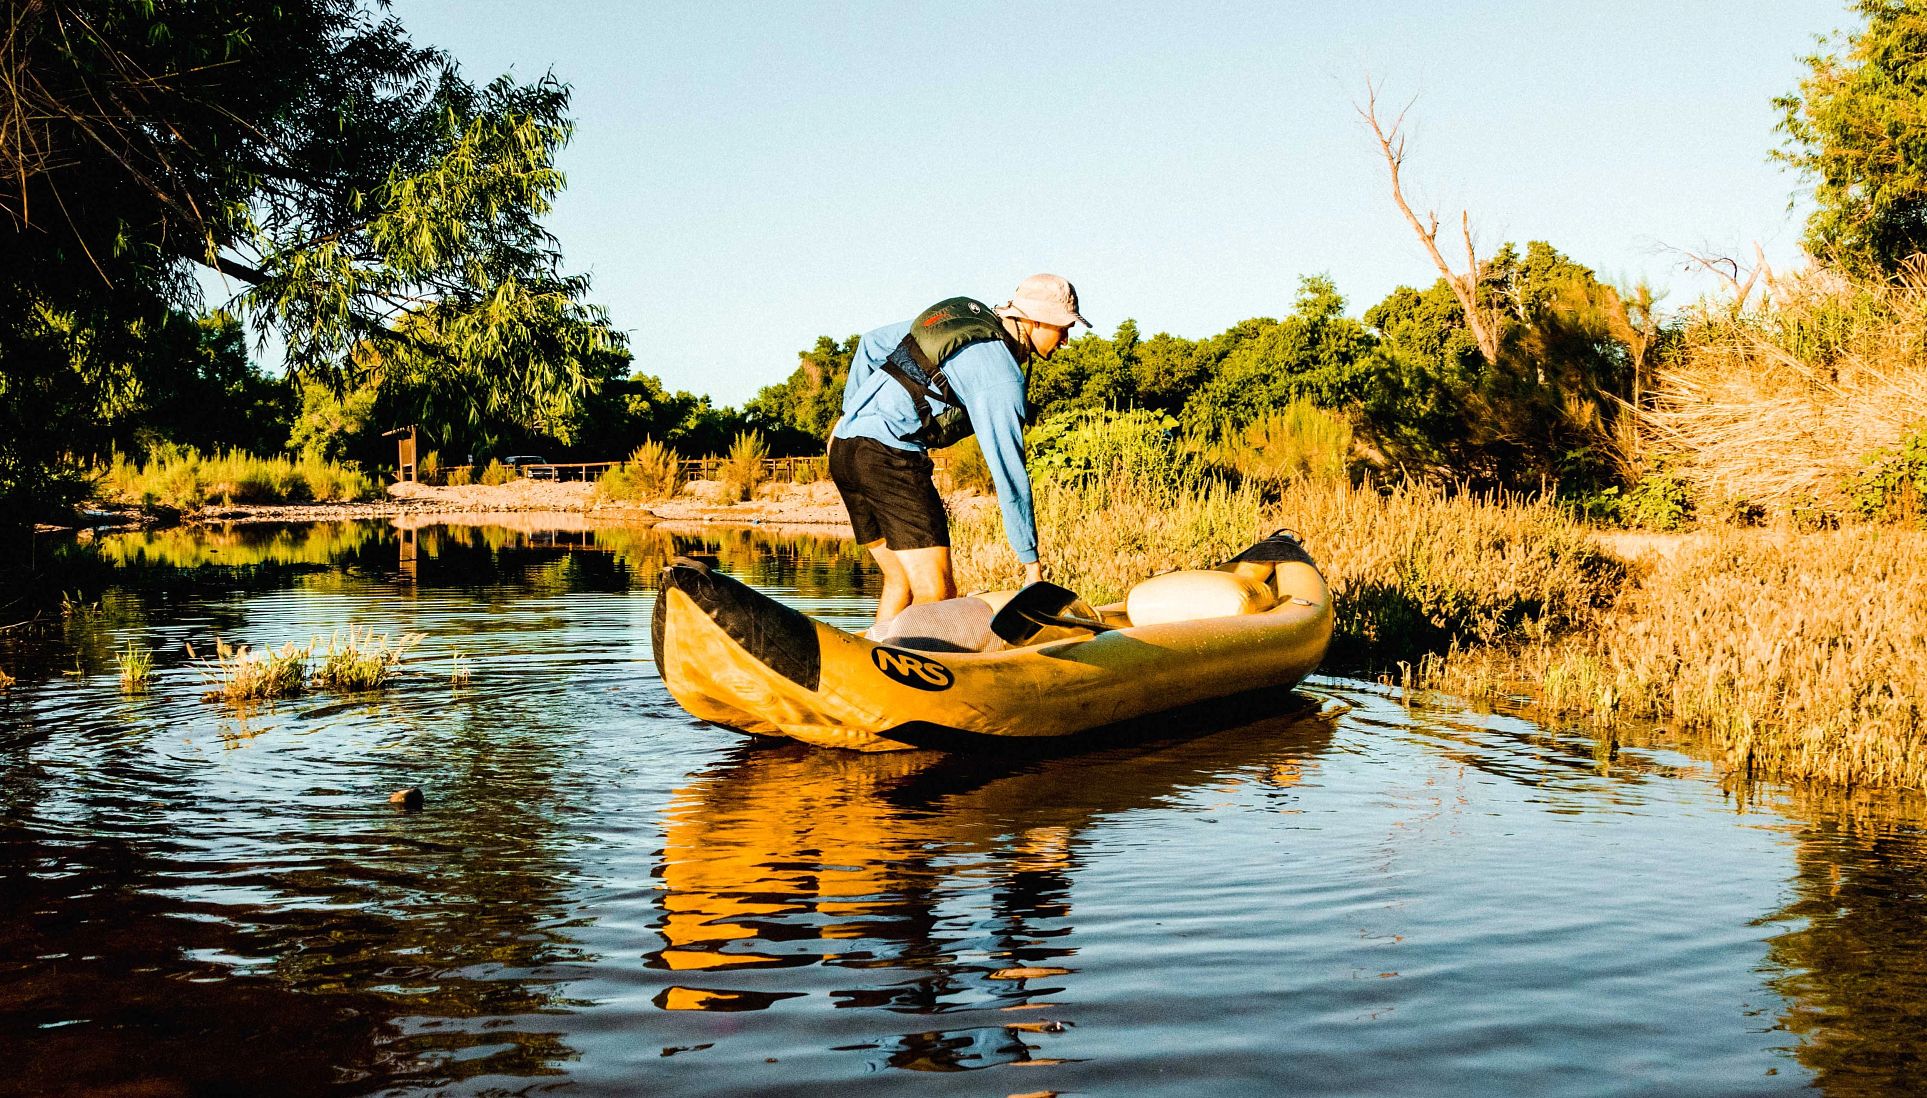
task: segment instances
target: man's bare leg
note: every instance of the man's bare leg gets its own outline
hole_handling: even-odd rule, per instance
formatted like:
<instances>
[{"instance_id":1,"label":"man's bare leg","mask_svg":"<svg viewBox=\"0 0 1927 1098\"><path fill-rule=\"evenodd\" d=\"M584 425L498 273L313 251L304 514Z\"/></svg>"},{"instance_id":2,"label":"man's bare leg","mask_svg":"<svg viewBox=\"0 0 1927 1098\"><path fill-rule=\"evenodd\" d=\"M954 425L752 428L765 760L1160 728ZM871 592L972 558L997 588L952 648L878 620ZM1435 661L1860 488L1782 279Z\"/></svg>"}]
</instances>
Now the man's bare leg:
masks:
<instances>
[{"instance_id":1,"label":"man's bare leg","mask_svg":"<svg viewBox=\"0 0 1927 1098\"><path fill-rule=\"evenodd\" d=\"M911 603L927 603L957 598L949 547L932 547L919 549L896 551L898 562L907 577L911 593Z\"/></svg>"},{"instance_id":2,"label":"man's bare leg","mask_svg":"<svg viewBox=\"0 0 1927 1098\"><path fill-rule=\"evenodd\" d=\"M892 619L913 603L926 603L955 598L957 594L948 546L908 550L891 550L879 544L869 547L883 575L883 586L879 598L876 624L880 626Z\"/></svg>"},{"instance_id":3,"label":"man's bare leg","mask_svg":"<svg viewBox=\"0 0 1927 1098\"><path fill-rule=\"evenodd\" d=\"M881 626L893 618L909 605L912 599L912 591L909 580L896 552L888 549L880 542L869 547L882 575L883 583L878 605L875 624Z\"/></svg>"}]
</instances>

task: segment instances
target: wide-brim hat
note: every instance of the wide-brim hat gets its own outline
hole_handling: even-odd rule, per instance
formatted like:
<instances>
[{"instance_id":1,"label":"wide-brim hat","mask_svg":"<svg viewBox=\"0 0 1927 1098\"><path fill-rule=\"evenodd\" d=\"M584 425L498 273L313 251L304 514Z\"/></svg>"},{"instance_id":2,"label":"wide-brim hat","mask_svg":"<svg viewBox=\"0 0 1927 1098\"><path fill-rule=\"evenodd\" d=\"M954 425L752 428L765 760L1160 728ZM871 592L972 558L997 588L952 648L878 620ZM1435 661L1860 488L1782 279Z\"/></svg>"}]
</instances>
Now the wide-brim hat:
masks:
<instances>
[{"instance_id":1,"label":"wide-brim hat","mask_svg":"<svg viewBox=\"0 0 1927 1098\"><path fill-rule=\"evenodd\" d=\"M999 312L1012 313L1037 322L1068 328L1080 323L1089 329L1093 326L1079 312L1077 293L1071 283L1056 274L1041 273L1023 279L1011 299Z\"/></svg>"}]
</instances>

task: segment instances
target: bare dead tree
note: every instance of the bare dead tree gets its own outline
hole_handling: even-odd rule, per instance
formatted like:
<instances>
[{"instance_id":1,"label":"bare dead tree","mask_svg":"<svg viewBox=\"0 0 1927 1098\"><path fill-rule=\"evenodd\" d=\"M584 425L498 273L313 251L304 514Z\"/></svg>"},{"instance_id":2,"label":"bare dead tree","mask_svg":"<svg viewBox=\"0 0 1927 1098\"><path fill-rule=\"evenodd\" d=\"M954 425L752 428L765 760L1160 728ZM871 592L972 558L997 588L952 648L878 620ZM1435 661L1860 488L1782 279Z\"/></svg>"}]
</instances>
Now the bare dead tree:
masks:
<instances>
[{"instance_id":1,"label":"bare dead tree","mask_svg":"<svg viewBox=\"0 0 1927 1098\"><path fill-rule=\"evenodd\" d=\"M1713 274L1726 284L1733 296L1732 310L1736 315L1745 309L1757 283L1763 283L1769 293L1774 285L1774 274L1764 255L1762 246L1756 240L1753 245L1755 261L1750 267L1731 257L1715 255L1702 255L1683 248L1677 249L1688 261L1688 268L1697 267Z\"/></svg>"},{"instance_id":2,"label":"bare dead tree","mask_svg":"<svg viewBox=\"0 0 1927 1098\"><path fill-rule=\"evenodd\" d=\"M1479 302L1479 285L1483 271L1474 246L1468 211L1461 210L1461 233L1468 266L1464 273L1455 272L1441 252L1438 241L1440 223L1436 212L1428 210L1424 221L1415 213L1403 193L1402 170L1405 158L1405 137L1402 126L1410 104L1387 126L1381 122L1376 109L1378 88L1368 82L1365 105L1355 107L1375 136L1389 171L1392 193L1396 205L1424 246L1461 305L1468 326L1487 364L1497 364L1499 355L1498 325L1494 316Z\"/></svg>"}]
</instances>

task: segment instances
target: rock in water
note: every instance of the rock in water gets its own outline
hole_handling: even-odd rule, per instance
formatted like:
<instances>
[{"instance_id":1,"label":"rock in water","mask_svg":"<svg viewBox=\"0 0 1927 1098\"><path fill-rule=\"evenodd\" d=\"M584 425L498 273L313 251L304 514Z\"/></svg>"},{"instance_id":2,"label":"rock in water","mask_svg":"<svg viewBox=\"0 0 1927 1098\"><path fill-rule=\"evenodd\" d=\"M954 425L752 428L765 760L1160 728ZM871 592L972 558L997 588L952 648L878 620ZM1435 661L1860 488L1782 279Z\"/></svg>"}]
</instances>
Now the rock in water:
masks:
<instances>
[{"instance_id":1,"label":"rock in water","mask_svg":"<svg viewBox=\"0 0 1927 1098\"><path fill-rule=\"evenodd\" d=\"M389 803L401 811L408 812L420 811L424 805L424 796L420 787L409 787L393 792L389 797Z\"/></svg>"}]
</instances>

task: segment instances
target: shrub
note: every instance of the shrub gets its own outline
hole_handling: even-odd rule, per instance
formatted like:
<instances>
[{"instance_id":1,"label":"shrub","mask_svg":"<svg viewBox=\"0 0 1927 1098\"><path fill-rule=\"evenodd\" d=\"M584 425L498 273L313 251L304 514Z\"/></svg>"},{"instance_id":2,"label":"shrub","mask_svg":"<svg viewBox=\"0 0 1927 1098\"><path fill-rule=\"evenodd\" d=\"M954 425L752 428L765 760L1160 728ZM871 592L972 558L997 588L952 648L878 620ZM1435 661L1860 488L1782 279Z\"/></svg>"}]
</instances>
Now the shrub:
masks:
<instances>
[{"instance_id":1,"label":"shrub","mask_svg":"<svg viewBox=\"0 0 1927 1098\"><path fill-rule=\"evenodd\" d=\"M441 462L438 451L429 451L418 458L416 465L416 474L418 481L426 483L436 481L441 475L442 471Z\"/></svg>"},{"instance_id":2,"label":"shrub","mask_svg":"<svg viewBox=\"0 0 1927 1098\"><path fill-rule=\"evenodd\" d=\"M449 486L468 486L474 482L474 474L472 466L458 466L448 470L444 477L445 484Z\"/></svg>"},{"instance_id":3,"label":"shrub","mask_svg":"<svg viewBox=\"0 0 1927 1098\"><path fill-rule=\"evenodd\" d=\"M494 486L507 484L516 478L515 471L497 459L491 459L482 472L480 478L480 484Z\"/></svg>"},{"instance_id":4,"label":"shrub","mask_svg":"<svg viewBox=\"0 0 1927 1098\"><path fill-rule=\"evenodd\" d=\"M938 453L943 460L943 469L951 490L975 490L987 494L994 491L994 481L977 438L973 435Z\"/></svg>"},{"instance_id":5,"label":"shrub","mask_svg":"<svg viewBox=\"0 0 1927 1098\"><path fill-rule=\"evenodd\" d=\"M1038 479L1091 482L1121 477L1133 482L1172 485L1187 482L1195 471L1194 464L1175 442L1176 419L1143 408L1123 411L1078 410L1055 414L1042 421L1026 436L1027 466Z\"/></svg>"},{"instance_id":6,"label":"shrub","mask_svg":"<svg viewBox=\"0 0 1927 1098\"><path fill-rule=\"evenodd\" d=\"M766 476L765 462L769 454L762 433L753 429L738 433L732 443L728 454L720 466L718 477L724 487L725 499L738 501L750 499Z\"/></svg>"},{"instance_id":7,"label":"shrub","mask_svg":"<svg viewBox=\"0 0 1927 1098\"><path fill-rule=\"evenodd\" d=\"M1703 509L1717 513L1741 504L1776 518L1802 517L1805 522L1885 511L1886 498L1865 466L1866 454L1905 453L1906 438L1920 429L1920 409L1927 404L1927 359L1918 352L1927 342L1927 280L1863 286L1820 273L1777 284L1775 306L1741 315L1706 310L1687 319L1674 360L1657 374L1652 406L1641 413L1641 426L1653 456L1667 463Z\"/></svg>"},{"instance_id":8,"label":"shrub","mask_svg":"<svg viewBox=\"0 0 1927 1098\"><path fill-rule=\"evenodd\" d=\"M355 501L373 497L377 492L373 481L354 464L330 462L314 457L291 458L286 456L261 457L233 451L208 456L194 449L163 445L155 448L145 463L137 465L116 451L105 468L96 472L97 490L104 499L146 506L161 504L187 510L213 502L269 504L312 501Z\"/></svg>"},{"instance_id":9,"label":"shrub","mask_svg":"<svg viewBox=\"0 0 1927 1098\"><path fill-rule=\"evenodd\" d=\"M1349 478L1354 437L1349 422L1339 415L1321 409L1305 401L1295 401L1236 432L1229 432L1209 450L1214 464L1259 484L1278 485L1297 480L1335 481Z\"/></svg>"},{"instance_id":10,"label":"shrub","mask_svg":"<svg viewBox=\"0 0 1927 1098\"><path fill-rule=\"evenodd\" d=\"M625 464L609 469L597 480L597 495L612 500L649 501L675 496L681 486L681 459L674 449L652 440L646 440L631 453Z\"/></svg>"},{"instance_id":11,"label":"shrub","mask_svg":"<svg viewBox=\"0 0 1927 1098\"><path fill-rule=\"evenodd\" d=\"M1865 469L1853 478L1850 489L1855 510L1865 518L1917 522L1927 519L1927 432L1917 431L1908 435L1898 450L1881 449L1869 458Z\"/></svg>"}]
</instances>

